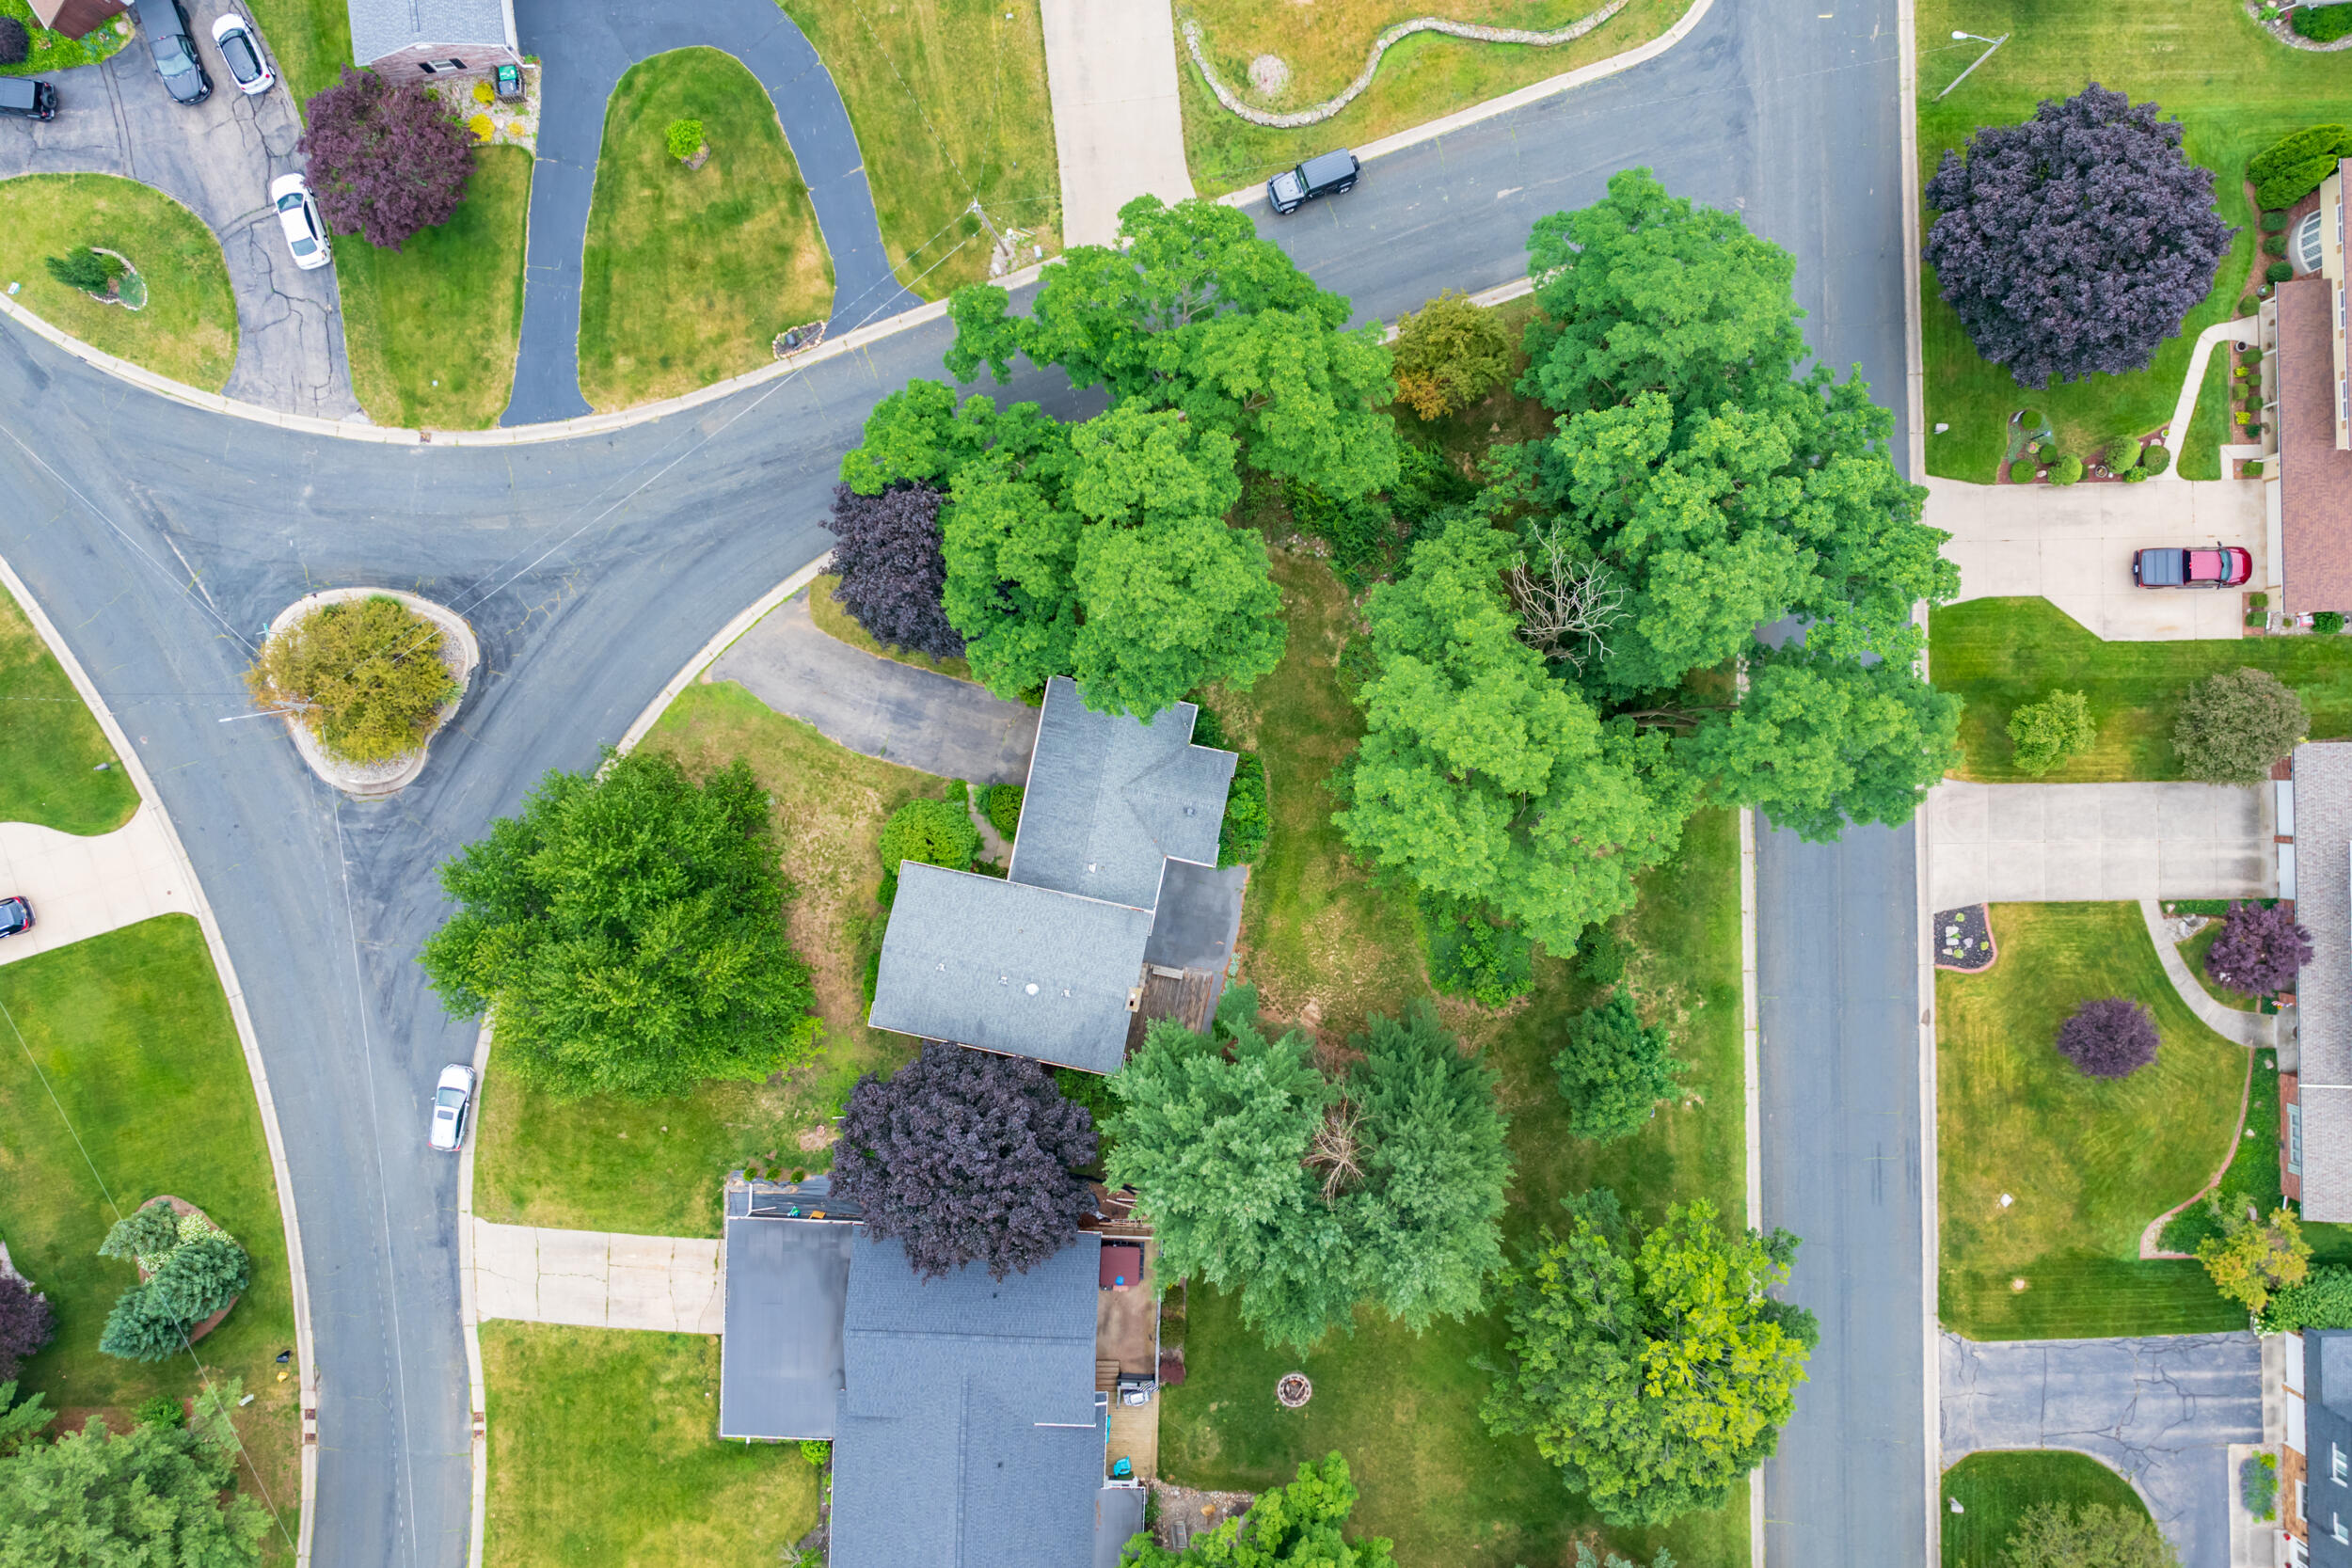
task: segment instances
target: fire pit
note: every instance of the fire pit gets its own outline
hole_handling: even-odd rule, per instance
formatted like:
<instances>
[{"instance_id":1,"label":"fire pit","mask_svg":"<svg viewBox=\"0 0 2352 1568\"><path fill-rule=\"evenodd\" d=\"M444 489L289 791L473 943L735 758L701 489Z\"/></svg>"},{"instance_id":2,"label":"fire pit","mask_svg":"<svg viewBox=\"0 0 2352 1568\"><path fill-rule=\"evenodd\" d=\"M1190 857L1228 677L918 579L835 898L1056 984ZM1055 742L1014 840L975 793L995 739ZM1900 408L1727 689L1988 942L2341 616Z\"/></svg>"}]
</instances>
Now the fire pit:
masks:
<instances>
[{"instance_id":1,"label":"fire pit","mask_svg":"<svg viewBox=\"0 0 2352 1568\"><path fill-rule=\"evenodd\" d=\"M1311 1397L1311 1384L1304 1372L1293 1372L1283 1375L1277 1383L1277 1400L1284 1408L1296 1409L1304 1406Z\"/></svg>"}]
</instances>

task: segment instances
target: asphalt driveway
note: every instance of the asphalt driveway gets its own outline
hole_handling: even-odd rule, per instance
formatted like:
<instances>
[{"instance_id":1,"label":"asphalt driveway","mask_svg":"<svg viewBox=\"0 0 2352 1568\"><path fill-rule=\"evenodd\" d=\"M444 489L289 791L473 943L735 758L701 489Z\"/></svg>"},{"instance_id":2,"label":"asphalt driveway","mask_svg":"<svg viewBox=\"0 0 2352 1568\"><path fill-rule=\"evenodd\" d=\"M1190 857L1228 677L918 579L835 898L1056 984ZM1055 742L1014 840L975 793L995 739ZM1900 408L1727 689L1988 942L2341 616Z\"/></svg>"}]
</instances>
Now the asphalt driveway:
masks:
<instances>
[{"instance_id":1,"label":"asphalt driveway","mask_svg":"<svg viewBox=\"0 0 2352 1568\"><path fill-rule=\"evenodd\" d=\"M199 55L215 84L212 97L194 108L173 103L153 69L145 38L137 35L110 60L54 75L61 103L56 119L46 123L10 121L0 135L0 179L31 172L98 172L134 179L162 190L192 210L220 239L236 303L239 337L237 357L225 394L277 411L331 419L365 420L351 388L334 268L305 272L294 265L266 197L270 180L304 166L294 148L301 133L297 108L282 81L267 93L250 98L237 91L209 37L212 23L231 7L219 0L185 0Z\"/></svg>"},{"instance_id":2,"label":"asphalt driveway","mask_svg":"<svg viewBox=\"0 0 2352 1568\"><path fill-rule=\"evenodd\" d=\"M1946 1333L1940 1345L1942 1459L1947 1467L1972 1452L1988 1449L2063 1449L2090 1454L2132 1481L2186 1568L2226 1568L2230 1561L2228 1445L2263 1439L2261 1351L2255 1335L2241 1333L2135 1338L1978 1343Z\"/></svg>"}]
</instances>

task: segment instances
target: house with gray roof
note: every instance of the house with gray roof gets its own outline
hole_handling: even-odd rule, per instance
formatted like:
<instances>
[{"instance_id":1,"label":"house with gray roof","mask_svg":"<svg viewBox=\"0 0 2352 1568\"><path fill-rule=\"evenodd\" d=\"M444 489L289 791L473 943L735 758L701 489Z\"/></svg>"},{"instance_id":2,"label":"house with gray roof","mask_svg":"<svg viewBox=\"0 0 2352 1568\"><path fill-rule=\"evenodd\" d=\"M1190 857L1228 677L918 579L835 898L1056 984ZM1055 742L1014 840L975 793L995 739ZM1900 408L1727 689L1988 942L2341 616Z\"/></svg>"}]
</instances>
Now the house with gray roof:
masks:
<instances>
[{"instance_id":1,"label":"house with gray roof","mask_svg":"<svg viewBox=\"0 0 2352 1568\"><path fill-rule=\"evenodd\" d=\"M346 0L355 64L374 70L393 83L487 77L501 64L522 65L511 0Z\"/></svg>"},{"instance_id":2,"label":"house with gray roof","mask_svg":"<svg viewBox=\"0 0 2352 1568\"><path fill-rule=\"evenodd\" d=\"M1192 744L1197 707L1180 703L1148 720L1088 711L1070 679L1048 682L1012 854L1004 879L904 862L880 959L871 1026L1107 1075L1120 1065L1138 1019L1166 1013L1204 1028L1237 935L1245 871L1216 868L1218 842L1236 754Z\"/></svg>"},{"instance_id":3,"label":"house with gray roof","mask_svg":"<svg viewBox=\"0 0 2352 1568\"><path fill-rule=\"evenodd\" d=\"M2293 841L2281 847L2281 895L2293 898L2296 921L2311 934L2314 953L2296 976L2295 1029L2281 1043L2281 1101L2285 1120L2282 1174L2285 1196L2298 1198L2304 1219L2336 1223L2352 1222L2352 742L2305 742L2293 752L2291 790L2279 820L2280 832Z\"/></svg>"}]
</instances>

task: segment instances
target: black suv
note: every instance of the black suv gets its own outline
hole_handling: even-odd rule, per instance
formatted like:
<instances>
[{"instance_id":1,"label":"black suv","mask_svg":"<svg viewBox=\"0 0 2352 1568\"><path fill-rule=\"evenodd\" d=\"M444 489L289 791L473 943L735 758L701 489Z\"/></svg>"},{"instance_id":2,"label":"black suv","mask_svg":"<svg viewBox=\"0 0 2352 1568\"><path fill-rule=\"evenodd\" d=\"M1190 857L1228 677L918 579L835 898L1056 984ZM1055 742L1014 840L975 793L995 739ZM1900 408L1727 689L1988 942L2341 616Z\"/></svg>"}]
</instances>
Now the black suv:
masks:
<instances>
[{"instance_id":1,"label":"black suv","mask_svg":"<svg viewBox=\"0 0 2352 1568\"><path fill-rule=\"evenodd\" d=\"M192 106L207 100L214 87L197 53L184 8L176 0L135 0L135 12L151 44L157 70L174 100Z\"/></svg>"},{"instance_id":2,"label":"black suv","mask_svg":"<svg viewBox=\"0 0 2352 1568\"><path fill-rule=\"evenodd\" d=\"M1294 213L1308 200L1323 196L1342 194L1354 187L1359 171L1359 162L1351 151L1341 150L1313 157L1269 181L1267 190L1274 212L1283 214Z\"/></svg>"},{"instance_id":3,"label":"black suv","mask_svg":"<svg viewBox=\"0 0 2352 1568\"><path fill-rule=\"evenodd\" d=\"M58 101L56 87L49 83L22 78L0 78L0 115L46 120L55 119Z\"/></svg>"}]
</instances>

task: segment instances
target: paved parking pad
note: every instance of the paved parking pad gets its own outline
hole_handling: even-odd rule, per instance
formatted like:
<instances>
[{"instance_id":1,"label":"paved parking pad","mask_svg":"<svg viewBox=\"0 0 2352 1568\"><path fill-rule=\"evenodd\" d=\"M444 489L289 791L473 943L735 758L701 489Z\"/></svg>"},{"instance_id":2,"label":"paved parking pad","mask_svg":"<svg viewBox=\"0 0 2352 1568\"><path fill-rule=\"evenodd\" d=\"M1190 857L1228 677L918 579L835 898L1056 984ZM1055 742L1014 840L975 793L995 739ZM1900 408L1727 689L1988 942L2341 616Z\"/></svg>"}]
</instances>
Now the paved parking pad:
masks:
<instances>
[{"instance_id":1,"label":"paved parking pad","mask_svg":"<svg viewBox=\"0 0 2352 1568\"><path fill-rule=\"evenodd\" d=\"M0 965L16 961L167 912L194 913L194 899L156 808L143 803L129 824L106 835L80 836L24 823L0 823L0 896L22 895L33 906L35 927L0 942Z\"/></svg>"},{"instance_id":2,"label":"paved parking pad","mask_svg":"<svg viewBox=\"0 0 2352 1568\"><path fill-rule=\"evenodd\" d=\"M501 1225L476 1219L473 1253L478 1317L578 1325L718 1335L723 1329L722 1243L709 1239L657 1237Z\"/></svg>"},{"instance_id":3,"label":"paved parking pad","mask_svg":"<svg viewBox=\"0 0 2352 1568\"><path fill-rule=\"evenodd\" d=\"M1931 909L1947 910L1979 902L2269 897L2277 886L2268 789L2189 784L1995 784L1947 781L1930 792Z\"/></svg>"}]
</instances>

